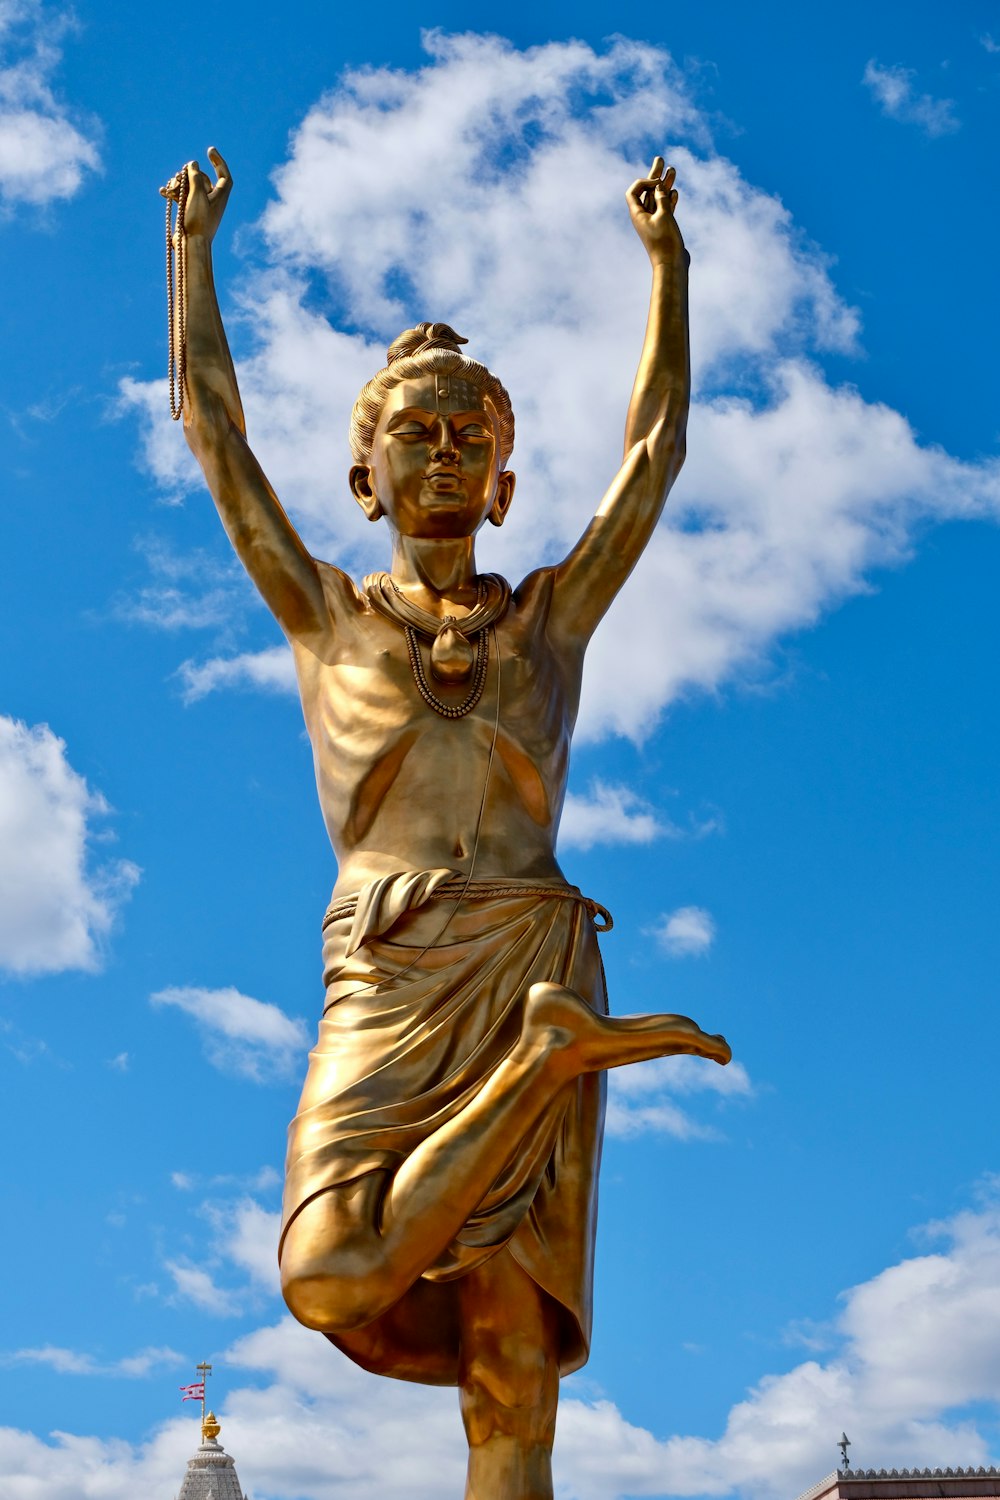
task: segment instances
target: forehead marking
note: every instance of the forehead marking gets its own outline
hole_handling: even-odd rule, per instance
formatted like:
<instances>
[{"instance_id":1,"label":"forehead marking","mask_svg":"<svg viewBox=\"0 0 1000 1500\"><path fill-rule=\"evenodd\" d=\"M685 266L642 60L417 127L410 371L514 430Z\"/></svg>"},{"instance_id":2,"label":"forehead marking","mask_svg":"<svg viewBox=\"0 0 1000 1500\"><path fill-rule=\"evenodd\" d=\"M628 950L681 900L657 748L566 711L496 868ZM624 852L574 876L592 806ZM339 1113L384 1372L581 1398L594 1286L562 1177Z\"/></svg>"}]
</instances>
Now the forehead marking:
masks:
<instances>
[{"instance_id":1,"label":"forehead marking","mask_svg":"<svg viewBox=\"0 0 1000 1500\"><path fill-rule=\"evenodd\" d=\"M493 427L497 426L498 419L493 412L492 403L482 390L461 375L456 376L443 373L436 373L422 378L403 382L389 398L390 408L398 409L410 405L449 412L482 410L488 414Z\"/></svg>"}]
</instances>

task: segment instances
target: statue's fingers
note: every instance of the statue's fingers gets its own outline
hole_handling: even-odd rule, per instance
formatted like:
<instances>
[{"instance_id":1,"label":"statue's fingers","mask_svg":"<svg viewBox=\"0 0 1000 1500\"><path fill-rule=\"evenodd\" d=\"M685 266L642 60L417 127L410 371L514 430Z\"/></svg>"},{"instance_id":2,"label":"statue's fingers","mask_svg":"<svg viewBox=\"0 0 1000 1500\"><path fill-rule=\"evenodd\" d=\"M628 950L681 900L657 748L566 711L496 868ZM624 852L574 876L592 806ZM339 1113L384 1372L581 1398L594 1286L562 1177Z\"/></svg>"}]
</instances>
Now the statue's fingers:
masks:
<instances>
[{"instance_id":1,"label":"statue's fingers","mask_svg":"<svg viewBox=\"0 0 1000 1500\"><path fill-rule=\"evenodd\" d=\"M232 175L227 163L217 148L211 145L208 149L208 156L213 166L220 186L225 181L230 187L232 183Z\"/></svg>"},{"instance_id":2,"label":"statue's fingers","mask_svg":"<svg viewBox=\"0 0 1000 1500\"><path fill-rule=\"evenodd\" d=\"M642 178L635 181L628 189L626 195L630 208L646 213L650 212L650 198L655 185L654 180L649 178Z\"/></svg>"},{"instance_id":3,"label":"statue's fingers","mask_svg":"<svg viewBox=\"0 0 1000 1500\"><path fill-rule=\"evenodd\" d=\"M232 188L232 179L227 174L219 173L215 184L211 186L208 196L213 204L225 203Z\"/></svg>"},{"instance_id":4,"label":"statue's fingers","mask_svg":"<svg viewBox=\"0 0 1000 1500\"><path fill-rule=\"evenodd\" d=\"M654 159L649 172L649 178L655 180L661 178L664 168L664 158L658 155Z\"/></svg>"},{"instance_id":5,"label":"statue's fingers","mask_svg":"<svg viewBox=\"0 0 1000 1500\"><path fill-rule=\"evenodd\" d=\"M203 173L197 160L192 160L186 164L185 170L187 174L189 194L197 185L202 187L208 192L211 187L210 179Z\"/></svg>"},{"instance_id":6,"label":"statue's fingers","mask_svg":"<svg viewBox=\"0 0 1000 1500\"><path fill-rule=\"evenodd\" d=\"M667 178L656 183L655 191L656 207L669 207L671 213L676 205L679 196L677 190L671 187Z\"/></svg>"}]
</instances>

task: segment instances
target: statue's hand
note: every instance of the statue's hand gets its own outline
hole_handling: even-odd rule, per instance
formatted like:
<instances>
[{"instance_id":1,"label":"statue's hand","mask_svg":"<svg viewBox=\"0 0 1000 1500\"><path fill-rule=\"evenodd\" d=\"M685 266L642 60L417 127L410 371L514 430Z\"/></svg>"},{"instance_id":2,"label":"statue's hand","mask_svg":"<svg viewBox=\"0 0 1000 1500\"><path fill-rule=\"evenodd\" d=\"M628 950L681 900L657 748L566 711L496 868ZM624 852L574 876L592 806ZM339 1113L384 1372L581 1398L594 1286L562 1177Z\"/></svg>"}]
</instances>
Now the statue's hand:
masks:
<instances>
[{"instance_id":1,"label":"statue's hand","mask_svg":"<svg viewBox=\"0 0 1000 1500\"><path fill-rule=\"evenodd\" d=\"M652 164L649 177L633 182L626 195L632 222L653 263L672 264L689 259L673 213L679 195L674 187L675 169L669 166L664 173L664 159L657 155Z\"/></svg>"},{"instance_id":2,"label":"statue's hand","mask_svg":"<svg viewBox=\"0 0 1000 1500\"><path fill-rule=\"evenodd\" d=\"M187 237L201 236L210 241L214 236L221 220L233 184L228 166L216 148L208 147L208 155L216 174L214 185L206 174L201 171L197 161L189 162L185 168L188 180L188 191L185 206L184 227Z\"/></svg>"}]
</instances>

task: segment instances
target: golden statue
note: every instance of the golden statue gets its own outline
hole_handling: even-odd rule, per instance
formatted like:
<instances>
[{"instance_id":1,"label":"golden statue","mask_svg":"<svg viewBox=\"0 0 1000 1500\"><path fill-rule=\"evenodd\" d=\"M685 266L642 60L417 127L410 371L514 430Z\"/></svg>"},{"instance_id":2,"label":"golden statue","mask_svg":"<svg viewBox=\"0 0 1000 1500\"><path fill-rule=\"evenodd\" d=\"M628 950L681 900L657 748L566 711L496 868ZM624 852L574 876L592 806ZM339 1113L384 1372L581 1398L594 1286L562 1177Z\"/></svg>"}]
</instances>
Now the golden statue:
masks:
<instances>
[{"instance_id":1,"label":"golden statue","mask_svg":"<svg viewBox=\"0 0 1000 1500\"><path fill-rule=\"evenodd\" d=\"M651 535L683 459L689 396L686 253L675 219L674 172L660 159L626 194L633 224L652 261L651 312L626 424L623 466L581 538L561 564L535 570L516 588L476 567L474 540L485 521L501 526L514 496L513 417L507 392L445 323L419 324L392 343L387 364L363 389L352 412L350 490L370 521L386 520L392 543L391 571L355 581L307 552L247 445L240 397L214 291L210 248L232 186L228 166L212 148L215 183L192 161L163 192L180 201L175 250L183 273L170 325L185 431L236 551L292 646L320 801L340 870L323 926L325 1007L289 1143L280 1259L283 1294L292 1313L368 1370L422 1383L458 1385L470 1452L466 1500L541 1500L552 1495L551 1460L559 1377L587 1360L604 1069L668 1054L691 1053L726 1064L728 1044L677 1014L609 1018L595 929L606 912L567 883L554 854L586 645Z\"/></svg>"}]
</instances>

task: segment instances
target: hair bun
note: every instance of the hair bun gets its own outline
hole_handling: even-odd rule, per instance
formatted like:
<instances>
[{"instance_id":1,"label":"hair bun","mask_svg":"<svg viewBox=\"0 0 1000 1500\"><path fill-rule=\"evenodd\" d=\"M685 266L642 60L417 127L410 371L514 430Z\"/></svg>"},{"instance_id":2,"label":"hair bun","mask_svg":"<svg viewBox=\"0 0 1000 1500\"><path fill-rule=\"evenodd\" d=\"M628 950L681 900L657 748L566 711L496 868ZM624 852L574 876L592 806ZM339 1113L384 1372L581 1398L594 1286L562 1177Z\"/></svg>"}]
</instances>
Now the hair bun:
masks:
<instances>
[{"instance_id":1,"label":"hair bun","mask_svg":"<svg viewBox=\"0 0 1000 1500\"><path fill-rule=\"evenodd\" d=\"M387 355L387 365L393 364L396 360L412 356L426 349L437 347L451 349L457 353L460 345L468 344L468 340L460 336L448 324L423 322L401 333L388 348Z\"/></svg>"}]
</instances>

